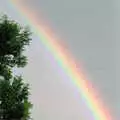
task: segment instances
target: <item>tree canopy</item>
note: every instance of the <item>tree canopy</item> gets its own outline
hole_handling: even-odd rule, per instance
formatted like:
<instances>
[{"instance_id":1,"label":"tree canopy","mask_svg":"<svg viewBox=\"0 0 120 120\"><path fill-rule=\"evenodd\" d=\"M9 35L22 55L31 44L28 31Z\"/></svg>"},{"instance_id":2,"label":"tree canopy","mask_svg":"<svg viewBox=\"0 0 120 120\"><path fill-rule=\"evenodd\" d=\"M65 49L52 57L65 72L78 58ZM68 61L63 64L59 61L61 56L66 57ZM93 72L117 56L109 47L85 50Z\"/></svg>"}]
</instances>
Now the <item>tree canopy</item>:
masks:
<instances>
[{"instance_id":1,"label":"tree canopy","mask_svg":"<svg viewBox=\"0 0 120 120\"><path fill-rule=\"evenodd\" d=\"M5 14L0 20L0 64L4 65L8 65L10 67L15 67L13 66L17 65L17 67L24 67L26 65L27 61L26 56L23 55L23 51L25 50L25 46L30 44L31 39L30 37L31 33L28 27L21 27L19 24L12 20L9 20L7 16Z\"/></svg>"},{"instance_id":2,"label":"tree canopy","mask_svg":"<svg viewBox=\"0 0 120 120\"><path fill-rule=\"evenodd\" d=\"M26 46L30 44L31 38L31 33L28 27L23 27L19 24L13 20L11 20L5 15L3 15L0 19L0 119L13 120L13 119L18 120L28 120L30 116L30 115L29 111L32 106L28 98L29 98L29 84L25 84L23 81L22 76L16 76L12 73L12 69L15 67L25 67L25 66L27 63L27 57L23 55L23 53L25 50Z\"/></svg>"},{"instance_id":3,"label":"tree canopy","mask_svg":"<svg viewBox=\"0 0 120 120\"><path fill-rule=\"evenodd\" d=\"M25 118L29 118L29 107L30 109L32 105L31 104L28 100L29 93L29 89L28 84L23 83L22 77L20 76L16 76L18 77L14 77L13 80L10 81L6 80L1 80L0 83L0 102L1 100L0 108L5 111L3 113L5 117L5 119L11 120L12 119L14 119ZM25 120L27 119L23 119Z\"/></svg>"}]
</instances>

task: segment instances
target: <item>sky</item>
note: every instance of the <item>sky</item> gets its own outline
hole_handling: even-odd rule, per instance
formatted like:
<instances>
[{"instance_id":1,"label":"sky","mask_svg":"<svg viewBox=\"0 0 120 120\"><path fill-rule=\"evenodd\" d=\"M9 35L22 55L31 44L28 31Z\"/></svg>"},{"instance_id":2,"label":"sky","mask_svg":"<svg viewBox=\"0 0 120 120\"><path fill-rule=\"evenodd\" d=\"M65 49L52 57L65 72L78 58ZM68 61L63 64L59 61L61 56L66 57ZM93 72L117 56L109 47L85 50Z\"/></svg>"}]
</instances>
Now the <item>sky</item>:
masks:
<instances>
[{"instance_id":1,"label":"sky","mask_svg":"<svg viewBox=\"0 0 120 120\"><path fill-rule=\"evenodd\" d=\"M120 23L118 22L120 19L120 5L119 1L111 0L43 0L26 0L24 4L28 6L35 11L40 19L46 20L55 35L66 45L68 50L74 57L80 63L84 69L84 72L88 80L92 82L99 93L102 100L110 111L112 116L113 116L114 120L120 120L119 110L120 112L120 93L119 95L120 87L119 74L120 68L119 70L120 62L119 64L120 57L118 52L120 43L119 41L120 37L119 33ZM58 66L51 64L47 53L44 48L40 43L39 37L33 33L32 39L32 43L29 48L25 53L29 59L29 63L22 71L24 78L30 83L31 87L31 99L34 105L32 113L34 120L39 120L37 119L46 120L83 120L88 120L90 113L86 112L87 108L76 91L76 89L71 83L61 77L63 76L57 72ZM19 15L16 9L6 0L1 0L0 8L0 12L7 14L11 18L15 20L23 25L27 25L23 17L24 16ZM42 12L43 18L40 17Z\"/></svg>"}]
</instances>

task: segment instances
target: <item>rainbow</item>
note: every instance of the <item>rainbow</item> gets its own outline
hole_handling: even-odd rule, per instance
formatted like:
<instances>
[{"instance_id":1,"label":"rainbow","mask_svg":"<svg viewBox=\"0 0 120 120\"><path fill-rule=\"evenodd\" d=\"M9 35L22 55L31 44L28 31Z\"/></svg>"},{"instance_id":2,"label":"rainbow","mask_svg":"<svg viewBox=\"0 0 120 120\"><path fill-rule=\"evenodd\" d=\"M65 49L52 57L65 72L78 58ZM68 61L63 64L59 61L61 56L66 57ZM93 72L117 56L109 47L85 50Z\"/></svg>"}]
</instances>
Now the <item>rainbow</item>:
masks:
<instances>
[{"instance_id":1,"label":"rainbow","mask_svg":"<svg viewBox=\"0 0 120 120\"><path fill-rule=\"evenodd\" d=\"M19 12L22 16L24 16L27 21L33 29L35 33L39 36L42 45L43 44L47 50L49 50L53 57L57 62L57 63L67 76L69 76L70 79L75 86L77 90L82 97L92 114L93 118L89 120L112 120L111 116L110 115L103 104L97 96L96 90L94 90L93 86L88 82L80 71L77 63L69 53L58 41L52 33L50 29L48 29L48 27L42 24L42 21L41 21L36 17L34 12L29 8L23 5L22 6L20 0L9 0L10 4L14 6Z\"/></svg>"}]
</instances>

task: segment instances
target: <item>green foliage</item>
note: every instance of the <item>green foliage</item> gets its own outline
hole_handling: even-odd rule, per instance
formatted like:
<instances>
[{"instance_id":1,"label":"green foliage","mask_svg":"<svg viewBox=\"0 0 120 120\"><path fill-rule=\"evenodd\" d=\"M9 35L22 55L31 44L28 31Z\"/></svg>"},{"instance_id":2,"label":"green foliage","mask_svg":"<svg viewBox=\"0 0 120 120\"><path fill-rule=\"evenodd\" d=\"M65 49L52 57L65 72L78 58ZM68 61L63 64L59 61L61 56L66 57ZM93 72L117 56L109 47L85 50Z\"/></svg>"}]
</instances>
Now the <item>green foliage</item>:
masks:
<instances>
[{"instance_id":1,"label":"green foliage","mask_svg":"<svg viewBox=\"0 0 120 120\"><path fill-rule=\"evenodd\" d=\"M3 115L4 114L6 119L10 120L12 117L12 119L25 118L29 118L29 109L32 107L30 102L28 101L29 91L29 87L28 87L29 85L24 83L21 77L22 76L18 76L16 77L15 77L9 81L7 80L1 80L0 83L0 99L1 103L0 105L0 109L4 110L4 111Z\"/></svg>"},{"instance_id":2,"label":"green foliage","mask_svg":"<svg viewBox=\"0 0 120 120\"><path fill-rule=\"evenodd\" d=\"M31 39L30 37L31 33L32 32L30 32L28 27L24 27L26 28L20 26L19 24L12 20L9 20L5 14L0 20L0 64L4 64L10 66L10 67L14 67L16 65L19 67L24 67L26 65L27 61L26 57L22 54L25 49L25 46L30 44Z\"/></svg>"},{"instance_id":3,"label":"green foliage","mask_svg":"<svg viewBox=\"0 0 120 120\"><path fill-rule=\"evenodd\" d=\"M12 78L12 70L8 67L4 65L0 65L0 76L4 77L4 79L8 80Z\"/></svg>"},{"instance_id":4,"label":"green foliage","mask_svg":"<svg viewBox=\"0 0 120 120\"><path fill-rule=\"evenodd\" d=\"M19 24L12 20L9 20L7 16L5 15L1 17L0 22L0 119L13 120L28 120L30 117L30 109L32 106L32 105L28 99L29 97L29 85L24 83L22 77L20 76L14 76L12 72L12 68L17 67L24 67L27 63L27 57L23 55L23 51L24 51L27 44L28 46L31 40L30 36L31 34L31 33L27 27L21 27Z\"/></svg>"}]
</instances>

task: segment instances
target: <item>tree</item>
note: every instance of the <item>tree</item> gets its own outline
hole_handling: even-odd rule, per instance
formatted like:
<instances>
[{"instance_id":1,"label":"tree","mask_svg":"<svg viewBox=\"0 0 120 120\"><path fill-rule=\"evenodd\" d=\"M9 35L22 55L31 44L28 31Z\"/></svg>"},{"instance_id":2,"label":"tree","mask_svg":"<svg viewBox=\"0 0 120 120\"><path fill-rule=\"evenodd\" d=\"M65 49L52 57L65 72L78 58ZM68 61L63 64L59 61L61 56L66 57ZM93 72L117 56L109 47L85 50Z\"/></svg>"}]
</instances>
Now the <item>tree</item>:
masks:
<instances>
[{"instance_id":1,"label":"tree","mask_svg":"<svg viewBox=\"0 0 120 120\"><path fill-rule=\"evenodd\" d=\"M31 32L30 32L28 27L21 27L19 24L12 20L9 20L7 16L5 15L3 15L0 20L0 70L3 67L9 67L11 68L16 66L19 67L23 67L27 64L27 60L26 56L23 55L23 51L24 51L27 44L28 46L31 40L30 36L31 34Z\"/></svg>"},{"instance_id":2,"label":"tree","mask_svg":"<svg viewBox=\"0 0 120 120\"><path fill-rule=\"evenodd\" d=\"M0 76L0 117L3 117L3 119L10 120L16 119L17 120L28 120L30 116L29 113L29 111L32 106L29 100L28 101L29 93L29 85L24 83L22 77L23 76L14 76L12 72L12 69L15 67L24 67L27 63L27 57L23 55L23 51L25 50L26 46L30 44L31 39L30 37L31 33L28 27L23 27L14 21L9 19L8 18L6 15L3 15L0 20ZM1 78L2 76L3 78L2 80Z\"/></svg>"},{"instance_id":3,"label":"tree","mask_svg":"<svg viewBox=\"0 0 120 120\"><path fill-rule=\"evenodd\" d=\"M4 80L0 81L0 100L1 102L0 107L3 111L2 116L5 118L3 119L13 120L11 119L16 119L20 120L20 118L24 118L24 120L26 120L30 117L29 114L29 110L32 106L28 99L29 93L29 88L27 83L26 85L23 81L21 76L16 76L18 77L14 77L13 80L9 81L8 80Z\"/></svg>"}]
</instances>

